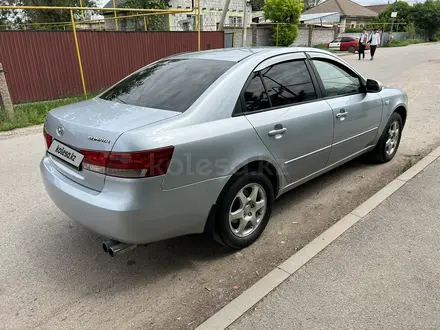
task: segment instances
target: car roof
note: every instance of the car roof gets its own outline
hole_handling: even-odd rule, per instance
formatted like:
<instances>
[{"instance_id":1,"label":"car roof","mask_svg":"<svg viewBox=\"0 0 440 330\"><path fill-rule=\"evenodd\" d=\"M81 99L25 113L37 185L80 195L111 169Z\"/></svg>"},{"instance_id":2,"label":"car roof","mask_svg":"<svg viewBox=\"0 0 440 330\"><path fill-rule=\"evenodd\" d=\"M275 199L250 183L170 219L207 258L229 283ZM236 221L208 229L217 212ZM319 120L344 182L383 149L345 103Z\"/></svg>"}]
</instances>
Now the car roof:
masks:
<instances>
[{"instance_id":1,"label":"car roof","mask_svg":"<svg viewBox=\"0 0 440 330\"><path fill-rule=\"evenodd\" d=\"M218 49L196 52L191 52L178 54L168 57L168 59L200 59L221 60L226 61L239 62L243 60L252 56L259 55L265 56L269 57L279 55L295 52L302 52L314 50L312 51L317 52L326 52L316 48L302 47L253 47L251 48L232 48Z\"/></svg>"}]
</instances>

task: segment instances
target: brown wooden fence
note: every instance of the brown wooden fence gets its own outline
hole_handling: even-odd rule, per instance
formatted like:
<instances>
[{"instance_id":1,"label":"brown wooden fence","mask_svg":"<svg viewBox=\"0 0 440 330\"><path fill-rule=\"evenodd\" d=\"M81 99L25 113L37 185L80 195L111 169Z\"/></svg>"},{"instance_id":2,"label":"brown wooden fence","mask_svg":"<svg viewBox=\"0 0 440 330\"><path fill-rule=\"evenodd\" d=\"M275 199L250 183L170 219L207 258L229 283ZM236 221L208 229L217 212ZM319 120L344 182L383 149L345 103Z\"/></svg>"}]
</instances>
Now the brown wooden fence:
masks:
<instances>
[{"instance_id":1,"label":"brown wooden fence","mask_svg":"<svg viewBox=\"0 0 440 330\"><path fill-rule=\"evenodd\" d=\"M46 32L8 31L0 33L0 61L4 68L12 99L14 103L53 99L76 95L81 95L82 91L78 62L72 32L56 31ZM197 50L197 32L114 32L80 31L78 37L87 91L98 91L113 84L125 76L143 66L163 57L178 53ZM224 37L223 32L201 32L201 49L224 48Z\"/></svg>"}]
</instances>

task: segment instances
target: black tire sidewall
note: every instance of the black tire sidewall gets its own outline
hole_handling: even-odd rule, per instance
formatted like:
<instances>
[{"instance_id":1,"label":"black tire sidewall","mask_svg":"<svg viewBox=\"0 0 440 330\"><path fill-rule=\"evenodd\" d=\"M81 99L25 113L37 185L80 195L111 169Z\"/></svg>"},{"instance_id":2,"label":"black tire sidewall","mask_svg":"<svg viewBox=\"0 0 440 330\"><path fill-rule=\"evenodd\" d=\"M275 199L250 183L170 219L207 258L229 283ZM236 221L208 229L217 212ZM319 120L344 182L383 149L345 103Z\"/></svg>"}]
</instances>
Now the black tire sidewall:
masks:
<instances>
[{"instance_id":1,"label":"black tire sidewall","mask_svg":"<svg viewBox=\"0 0 440 330\"><path fill-rule=\"evenodd\" d=\"M394 158L395 154L396 154L400 144L403 127L403 123L402 119L400 115L396 113L393 113L390 117L386 126L385 127L382 135L378 145L379 148L378 153L379 158L384 162L387 162ZM399 125L399 135L396 147L393 153L394 154L388 155L386 152L386 143L388 136L388 131L391 125L391 124L396 121L397 121Z\"/></svg>"},{"instance_id":2,"label":"black tire sidewall","mask_svg":"<svg viewBox=\"0 0 440 330\"><path fill-rule=\"evenodd\" d=\"M220 200L218 204L218 208L216 214L216 230L224 244L229 247L235 249L240 249L250 245L259 237L264 230L268 222L271 215L274 201L274 194L272 184L265 174L257 172L250 172L252 173L243 174L236 177L235 181L228 187L226 192ZM241 238L233 234L229 225L229 213L231 205L240 189L251 183L260 184L265 191L267 200L266 211L265 215L257 229L248 236L243 238Z\"/></svg>"}]
</instances>

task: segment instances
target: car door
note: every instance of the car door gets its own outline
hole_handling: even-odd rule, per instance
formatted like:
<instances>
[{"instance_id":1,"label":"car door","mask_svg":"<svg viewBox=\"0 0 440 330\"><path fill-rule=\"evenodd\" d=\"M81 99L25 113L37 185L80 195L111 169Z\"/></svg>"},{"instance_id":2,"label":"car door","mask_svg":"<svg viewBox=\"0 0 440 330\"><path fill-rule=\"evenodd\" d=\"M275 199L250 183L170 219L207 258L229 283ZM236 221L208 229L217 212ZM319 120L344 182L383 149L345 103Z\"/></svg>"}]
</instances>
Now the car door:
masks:
<instances>
[{"instance_id":1,"label":"car door","mask_svg":"<svg viewBox=\"0 0 440 330\"><path fill-rule=\"evenodd\" d=\"M342 50L340 49L341 43L342 38L336 38L336 39L330 42L329 45L329 49L336 50Z\"/></svg>"},{"instance_id":2,"label":"car door","mask_svg":"<svg viewBox=\"0 0 440 330\"><path fill-rule=\"evenodd\" d=\"M344 37L341 39L340 50L341 51L346 51L348 50L350 46L353 46L353 39L349 37Z\"/></svg>"},{"instance_id":3,"label":"car door","mask_svg":"<svg viewBox=\"0 0 440 330\"><path fill-rule=\"evenodd\" d=\"M333 110L334 122L334 135L329 162L330 165L373 147L374 141L378 133L383 111L383 99L376 93L367 93L366 91L364 79L357 74L351 69L340 61L324 54L310 53L312 66L315 71L325 99Z\"/></svg>"},{"instance_id":4,"label":"car door","mask_svg":"<svg viewBox=\"0 0 440 330\"><path fill-rule=\"evenodd\" d=\"M333 115L332 110L328 103L322 99L315 77L311 75L311 69L303 52L272 58L260 64L249 79L242 95L242 111L252 125L263 142L281 167L289 183L293 183L324 168L329 157L333 132Z\"/></svg>"}]
</instances>

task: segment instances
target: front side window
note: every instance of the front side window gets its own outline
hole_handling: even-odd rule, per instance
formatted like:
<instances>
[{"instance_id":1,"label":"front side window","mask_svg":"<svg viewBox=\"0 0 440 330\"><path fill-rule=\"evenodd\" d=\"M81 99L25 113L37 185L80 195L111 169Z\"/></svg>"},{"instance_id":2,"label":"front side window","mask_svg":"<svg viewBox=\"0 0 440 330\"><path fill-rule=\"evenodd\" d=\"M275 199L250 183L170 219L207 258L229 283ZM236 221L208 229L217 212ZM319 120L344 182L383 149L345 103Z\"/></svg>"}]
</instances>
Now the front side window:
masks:
<instances>
[{"instance_id":1,"label":"front side window","mask_svg":"<svg viewBox=\"0 0 440 330\"><path fill-rule=\"evenodd\" d=\"M331 43L337 43L341 42L342 39L340 38L336 38L338 39L334 39Z\"/></svg>"},{"instance_id":2,"label":"front side window","mask_svg":"<svg viewBox=\"0 0 440 330\"><path fill-rule=\"evenodd\" d=\"M230 68L235 64L235 62L200 59L176 59L172 60L164 60L148 66L140 70L129 76L113 87L104 92L100 97L107 100L132 105L172 111L183 112L189 108L214 82Z\"/></svg>"},{"instance_id":3,"label":"front side window","mask_svg":"<svg viewBox=\"0 0 440 330\"><path fill-rule=\"evenodd\" d=\"M349 94L353 94L362 92L362 86L360 80L358 76L332 63L320 60L312 60L320 77L324 86L325 91L326 95L331 97Z\"/></svg>"}]
</instances>

